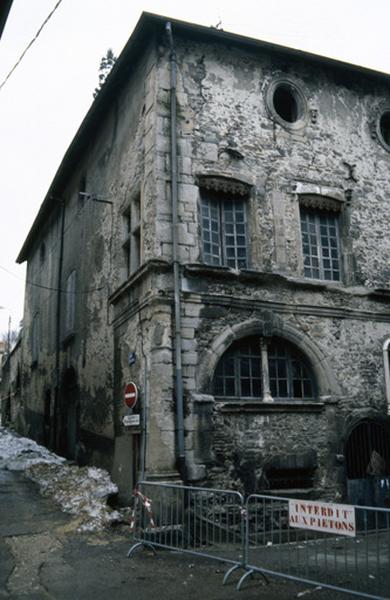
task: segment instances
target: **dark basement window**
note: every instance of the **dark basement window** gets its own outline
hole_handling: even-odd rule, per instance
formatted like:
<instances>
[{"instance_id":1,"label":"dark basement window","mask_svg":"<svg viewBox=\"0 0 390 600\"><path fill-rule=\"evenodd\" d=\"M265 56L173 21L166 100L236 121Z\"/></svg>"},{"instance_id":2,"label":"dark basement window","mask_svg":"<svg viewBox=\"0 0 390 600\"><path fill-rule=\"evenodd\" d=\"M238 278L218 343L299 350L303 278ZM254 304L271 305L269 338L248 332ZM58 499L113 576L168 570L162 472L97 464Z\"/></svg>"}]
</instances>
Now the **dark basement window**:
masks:
<instances>
[{"instance_id":1,"label":"dark basement window","mask_svg":"<svg viewBox=\"0 0 390 600\"><path fill-rule=\"evenodd\" d=\"M266 471L266 476L271 490L284 490L297 488L300 489L305 489L312 488L314 484L313 484L315 472L314 468L271 468Z\"/></svg>"}]
</instances>

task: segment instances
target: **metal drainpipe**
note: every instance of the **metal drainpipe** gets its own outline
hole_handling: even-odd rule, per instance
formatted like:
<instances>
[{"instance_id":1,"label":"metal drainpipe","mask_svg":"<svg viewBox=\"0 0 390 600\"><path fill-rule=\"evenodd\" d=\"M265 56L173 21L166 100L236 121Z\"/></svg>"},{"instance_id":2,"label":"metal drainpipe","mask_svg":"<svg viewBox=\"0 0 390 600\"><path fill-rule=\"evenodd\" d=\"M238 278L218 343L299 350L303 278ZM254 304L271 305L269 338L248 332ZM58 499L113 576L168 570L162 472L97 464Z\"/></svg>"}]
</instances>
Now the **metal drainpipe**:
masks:
<instances>
[{"instance_id":1,"label":"metal drainpipe","mask_svg":"<svg viewBox=\"0 0 390 600\"><path fill-rule=\"evenodd\" d=\"M177 445L178 457L178 467L182 479L185 483L187 478L186 467L184 433L184 412L182 366L181 307L181 299L180 295L181 285L181 275L178 254L178 188L177 165L177 123L176 102L177 64L172 32L172 27L170 22L166 22L166 29L170 46L170 107L171 129L171 188L172 222L173 264L174 288L175 339L175 379L178 446Z\"/></svg>"},{"instance_id":2,"label":"metal drainpipe","mask_svg":"<svg viewBox=\"0 0 390 600\"><path fill-rule=\"evenodd\" d=\"M65 203L63 199L61 199L60 232L60 241L58 267L57 281L56 324L56 344L55 367L55 384L54 407L54 423L52 439L52 445L54 449L57 449L58 439L58 420L60 388L60 367L61 333L61 309L62 299L61 295L62 273L63 264L64 242L65 214Z\"/></svg>"},{"instance_id":3,"label":"metal drainpipe","mask_svg":"<svg viewBox=\"0 0 390 600\"><path fill-rule=\"evenodd\" d=\"M390 416L390 338L386 339L383 345L383 359L384 363L385 383L385 389L387 401L387 415Z\"/></svg>"}]
</instances>

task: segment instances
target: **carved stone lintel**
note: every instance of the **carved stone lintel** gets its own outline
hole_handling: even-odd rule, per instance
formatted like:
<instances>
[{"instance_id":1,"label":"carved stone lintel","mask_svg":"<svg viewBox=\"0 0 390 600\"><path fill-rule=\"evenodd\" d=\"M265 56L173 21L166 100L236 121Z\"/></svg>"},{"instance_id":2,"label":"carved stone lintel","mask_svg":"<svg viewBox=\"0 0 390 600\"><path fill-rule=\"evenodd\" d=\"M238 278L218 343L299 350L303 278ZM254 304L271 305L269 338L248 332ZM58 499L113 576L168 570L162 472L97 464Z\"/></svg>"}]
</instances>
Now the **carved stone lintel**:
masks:
<instances>
[{"instance_id":1,"label":"carved stone lintel","mask_svg":"<svg viewBox=\"0 0 390 600\"><path fill-rule=\"evenodd\" d=\"M233 179L229 179L224 177L212 176L198 176L198 185L203 189L226 193L233 195L245 197L249 195L251 187L250 185L240 181Z\"/></svg>"},{"instance_id":2,"label":"carved stone lintel","mask_svg":"<svg viewBox=\"0 0 390 600\"><path fill-rule=\"evenodd\" d=\"M334 199L321 196L306 194L304 194L299 197L300 206L301 205L307 208L312 208L321 210L325 210L333 212L340 212L341 208L341 203Z\"/></svg>"}]
</instances>

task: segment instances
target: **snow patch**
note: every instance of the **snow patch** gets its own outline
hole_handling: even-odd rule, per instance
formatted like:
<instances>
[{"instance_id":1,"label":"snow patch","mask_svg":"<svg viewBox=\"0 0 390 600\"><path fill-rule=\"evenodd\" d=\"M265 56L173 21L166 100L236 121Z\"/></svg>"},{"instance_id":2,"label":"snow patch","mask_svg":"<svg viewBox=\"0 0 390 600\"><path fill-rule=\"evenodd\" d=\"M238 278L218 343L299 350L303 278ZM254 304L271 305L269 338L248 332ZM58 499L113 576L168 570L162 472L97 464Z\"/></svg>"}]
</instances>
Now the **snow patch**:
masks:
<instances>
[{"instance_id":1,"label":"snow patch","mask_svg":"<svg viewBox=\"0 0 390 600\"><path fill-rule=\"evenodd\" d=\"M64 458L58 456L44 447L39 445L31 439L19 436L7 430L3 427L0 427L0 469L22 471L31 465L39 463L60 464L66 462Z\"/></svg>"},{"instance_id":2,"label":"snow patch","mask_svg":"<svg viewBox=\"0 0 390 600\"><path fill-rule=\"evenodd\" d=\"M21 437L8 431L0 426L0 469L24 471L26 476L38 484L41 494L51 498L61 506L62 510L77 517L78 531L96 531L116 521L122 520L121 512L112 510L107 504L108 497L118 492L118 488L110 479L109 474L103 469L92 467L81 467L67 464L65 459L56 455L28 438Z\"/></svg>"},{"instance_id":3,"label":"snow patch","mask_svg":"<svg viewBox=\"0 0 390 600\"><path fill-rule=\"evenodd\" d=\"M105 470L92 467L80 467L72 465L59 465L43 463L29 466L26 472L27 476L38 484L42 495L50 497L60 505L64 511L77 516L80 521L79 531L92 531L101 529L109 524L122 518L118 511L113 511L107 504L107 498L118 491L117 487L110 479L109 475Z\"/></svg>"}]
</instances>

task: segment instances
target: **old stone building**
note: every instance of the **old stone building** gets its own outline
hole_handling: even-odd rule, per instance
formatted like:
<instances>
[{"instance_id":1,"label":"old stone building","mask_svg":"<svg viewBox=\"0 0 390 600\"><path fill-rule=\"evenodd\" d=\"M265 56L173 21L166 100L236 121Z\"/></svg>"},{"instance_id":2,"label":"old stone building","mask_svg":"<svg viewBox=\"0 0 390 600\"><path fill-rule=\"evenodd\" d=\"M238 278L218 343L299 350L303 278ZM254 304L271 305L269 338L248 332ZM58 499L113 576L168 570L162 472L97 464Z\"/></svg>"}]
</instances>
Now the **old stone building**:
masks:
<instances>
[{"instance_id":1,"label":"old stone building","mask_svg":"<svg viewBox=\"0 0 390 600\"><path fill-rule=\"evenodd\" d=\"M0 371L0 423L5 426L12 424L17 429L22 430L25 428L24 415L21 409L21 398L20 394L21 390L21 335L19 334L18 338L11 350L6 352L1 356Z\"/></svg>"},{"instance_id":2,"label":"old stone building","mask_svg":"<svg viewBox=\"0 0 390 600\"><path fill-rule=\"evenodd\" d=\"M360 500L373 492L372 480L390 475L388 339L390 335L388 214L390 210L390 80L388 75L217 30L144 13L127 45L89 111L62 162L17 260L28 263L22 356L22 406L30 434L72 458L108 467L125 497L140 472L151 479L195 482L218 486ZM132 413L141 415L139 427L122 424L129 410L124 403L124 387L130 381L136 382L141 396Z\"/></svg>"}]
</instances>

